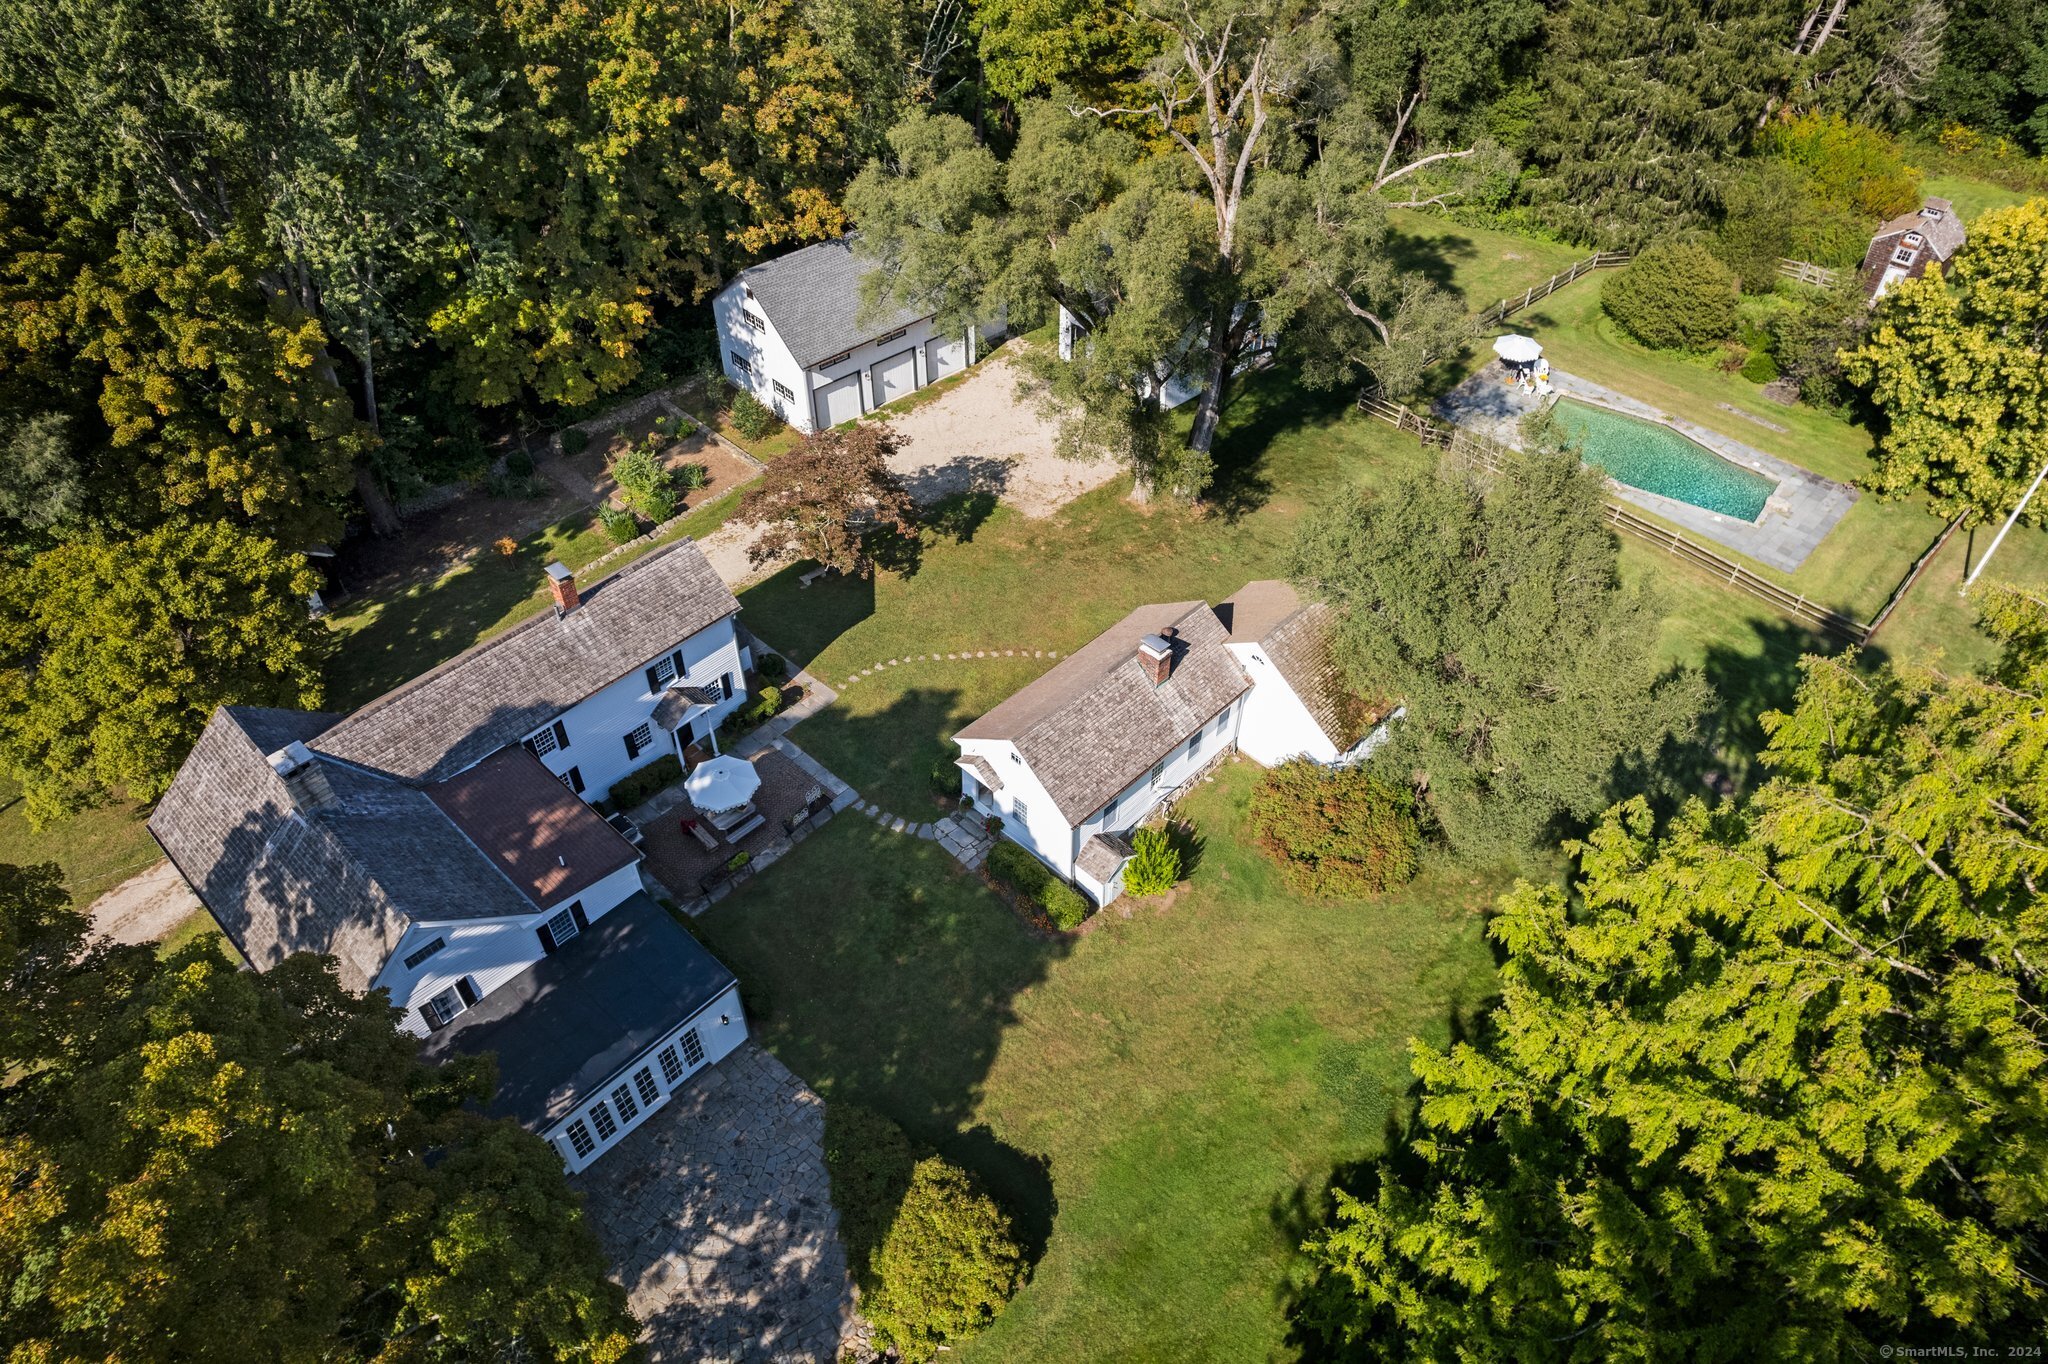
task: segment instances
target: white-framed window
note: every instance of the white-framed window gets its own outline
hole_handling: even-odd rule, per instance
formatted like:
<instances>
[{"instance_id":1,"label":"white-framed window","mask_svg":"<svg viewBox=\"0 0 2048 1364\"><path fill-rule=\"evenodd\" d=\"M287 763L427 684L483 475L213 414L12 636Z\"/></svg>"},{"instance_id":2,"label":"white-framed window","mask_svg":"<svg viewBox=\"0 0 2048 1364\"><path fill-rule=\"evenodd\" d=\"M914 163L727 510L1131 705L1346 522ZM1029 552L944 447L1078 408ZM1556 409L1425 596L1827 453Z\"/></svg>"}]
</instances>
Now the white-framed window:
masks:
<instances>
[{"instance_id":1,"label":"white-framed window","mask_svg":"<svg viewBox=\"0 0 2048 1364\"><path fill-rule=\"evenodd\" d=\"M457 1017L466 1007L456 989L451 987L430 999L422 1006L421 1013L431 1028L438 1029L445 1027Z\"/></svg>"},{"instance_id":2,"label":"white-framed window","mask_svg":"<svg viewBox=\"0 0 2048 1364\"><path fill-rule=\"evenodd\" d=\"M556 751L558 747L557 739L552 726L535 734L529 741L529 746L536 756L544 757Z\"/></svg>"},{"instance_id":3,"label":"white-framed window","mask_svg":"<svg viewBox=\"0 0 2048 1364\"><path fill-rule=\"evenodd\" d=\"M743 308L739 314L742 325L749 330L758 333L765 330L766 324L764 319L749 309Z\"/></svg>"},{"instance_id":4,"label":"white-framed window","mask_svg":"<svg viewBox=\"0 0 2048 1364\"><path fill-rule=\"evenodd\" d=\"M591 1108L591 1115L601 1140L610 1141L616 1134L618 1129L617 1124L604 1101L600 1101Z\"/></svg>"},{"instance_id":5,"label":"white-framed window","mask_svg":"<svg viewBox=\"0 0 2048 1364\"><path fill-rule=\"evenodd\" d=\"M573 908L562 910L550 918L547 925L549 933L558 948L577 936L580 930L576 922Z\"/></svg>"},{"instance_id":6,"label":"white-framed window","mask_svg":"<svg viewBox=\"0 0 2048 1364\"><path fill-rule=\"evenodd\" d=\"M683 1058L689 1067L693 1068L702 1065L705 1059L705 1052L700 1038L696 1030L693 1028L686 1031L680 1039Z\"/></svg>"},{"instance_id":7,"label":"white-framed window","mask_svg":"<svg viewBox=\"0 0 2048 1364\"><path fill-rule=\"evenodd\" d=\"M622 1122L631 1123L638 1115L638 1107L628 1085L621 1084L612 1090L612 1100Z\"/></svg>"},{"instance_id":8,"label":"white-framed window","mask_svg":"<svg viewBox=\"0 0 2048 1364\"><path fill-rule=\"evenodd\" d=\"M674 1046L663 1047L657 1056L664 1079L672 1086L682 1079L685 1072Z\"/></svg>"},{"instance_id":9,"label":"white-framed window","mask_svg":"<svg viewBox=\"0 0 2048 1364\"><path fill-rule=\"evenodd\" d=\"M741 373L751 375L752 369L750 360L744 355L737 351L729 352L729 360L733 367Z\"/></svg>"},{"instance_id":10,"label":"white-framed window","mask_svg":"<svg viewBox=\"0 0 2048 1364\"><path fill-rule=\"evenodd\" d=\"M404 963L407 969L413 969L445 948L445 940L439 936L405 956Z\"/></svg>"},{"instance_id":11,"label":"white-framed window","mask_svg":"<svg viewBox=\"0 0 2048 1364\"><path fill-rule=\"evenodd\" d=\"M843 363L851 357L851 351L847 351L818 362L813 369L825 369Z\"/></svg>"},{"instance_id":12,"label":"white-framed window","mask_svg":"<svg viewBox=\"0 0 2048 1364\"><path fill-rule=\"evenodd\" d=\"M1901 266L1910 266L1915 260L1917 252L1913 247L1902 245L1894 251L1892 258L1892 263Z\"/></svg>"},{"instance_id":13,"label":"white-framed window","mask_svg":"<svg viewBox=\"0 0 2048 1364\"><path fill-rule=\"evenodd\" d=\"M1153 765L1150 770L1148 780L1150 784L1155 786L1161 782L1167 763L1167 758L1162 758Z\"/></svg>"},{"instance_id":14,"label":"white-framed window","mask_svg":"<svg viewBox=\"0 0 2048 1364\"><path fill-rule=\"evenodd\" d=\"M1021 798L1012 797L1010 804L1010 814L1018 823L1028 825L1028 806Z\"/></svg>"},{"instance_id":15,"label":"white-framed window","mask_svg":"<svg viewBox=\"0 0 2048 1364\"><path fill-rule=\"evenodd\" d=\"M677 674L676 665L672 655L659 659L653 666L657 691L667 688L675 681Z\"/></svg>"},{"instance_id":16,"label":"white-framed window","mask_svg":"<svg viewBox=\"0 0 2048 1364\"><path fill-rule=\"evenodd\" d=\"M643 1067L633 1075L633 1082L643 1105L650 1106L658 1102L659 1092L650 1068Z\"/></svg>"},{"instance_id":17,"label":"white-framed window","mask_svg":"<svg viewBox=\"0 0 2048 1364\"><path fill-rule=\"evenodd\" d=\"M579 1118L572 1122L565 1131L578 1159L587 1158L594 1150L596 1144L583 1120Z\"/></svg>"},{"instance_id":18,"label":"white-framed window","mask_svg":"<svg viewBox=\"0 0 2048 1364\"><path fill-rule=\"evenodd\" d=\"M1204 737L1205 729L1198 729L1187 741L1185 753L1186 758L1191 759L1195 758L1199 751Z\"/></svg>"},{"instance_id":19,"label":"white-framed window","mask_svg":"<svg viewBox=\"0 0 2048 1364\"><path fill-rule=\"evenodd\" d=\"M787 400L794 400L794 391L780 381L773 381L773 390L778 397Z\"/></svg>"},{"instance_id":20,"label":"white-framed window","mask_svg":"<svg viewBox=\"0 0 2048 1364\"><path fill-rule=\"evenodd\" d=\"M907 336L908 327L904 327L878 338L876 344L886 343Z\"/></svg>"},{"instance_id":21,"label":"white-framed window","mask_svg":"<svg viewBox=\"0 0 2048 1364\"><path fill-rule=\"evenodd\" d=\"M652 733L651 722L643 722L632 731L628 738L628 746L637 752L643 751L652 746Z\"/></svg>"}]
</instances>

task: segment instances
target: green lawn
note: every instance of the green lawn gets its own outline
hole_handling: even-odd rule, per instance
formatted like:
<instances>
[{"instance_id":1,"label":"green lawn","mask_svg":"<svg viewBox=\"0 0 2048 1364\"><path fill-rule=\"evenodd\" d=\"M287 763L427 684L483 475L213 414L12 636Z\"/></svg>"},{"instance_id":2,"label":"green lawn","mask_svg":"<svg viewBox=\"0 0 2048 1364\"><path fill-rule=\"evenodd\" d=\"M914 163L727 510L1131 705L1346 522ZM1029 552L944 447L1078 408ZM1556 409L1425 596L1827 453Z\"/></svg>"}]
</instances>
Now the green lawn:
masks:
<instances>
[{"instance_id":1,"label":"green lawn","mask_svg":"<svg viewBox=\"0 0 2048 1364\"><path fill-rule=\"evenodd\" d=\"M0 862L19 866L53 861L63 869L66 883L75 901L82 905L159 860L162 855L145 828L146 810L125 802L75 815L41 832L31 829L23 812L18 785L0 777Z\"/></svg>"},{"instance_id":2,"label":"green lawn","mask_svg":"<svg viewBox=\"0 0 2048 1364\"><path fill-rule=\"evenodd\" d=\"M1394 263L1401 268L1420 271L1438 283L1459 293L1474 313L1509 297L1519 295L1592 253L1587 248L1483 228L1462 226L1435 214L1399 209L1387 213L1393 232L1388 246Z\"/></svg>"},{"instance_id":3,"label":"green lawn","mask_svg":"<svg viewBox=\"0 0 2048 1364\"><path fill-rule=\"evenodd\" d=\"M1973 221L1984 212L2025 202L2031 196L1990 182L1954 174L1930 174L1923 179L1922 189L1925 195L1949 199L1966 224Z\"/></svg>"},{"instance_id":4,"label":"green lawn","mask_svg":"<svg viewBox=\"0 0 2048 1364\"><path fill-rule=\"evenodd\" d=\"M1480 918L1501 883L1439 873L1372 903L1307 904L1287 894L1246 842L1241 820L1252 771L1233 767L1183 806L1205 841L1192 884L1166 908L1144 902L1070 941L1040 940L934 846L842 816L773 870L696 922L712 947L739 975L747 999L767 1002L754 1034L826 1097L871 1104L979 1174L1018 1214L1027 1242L1045 1247L1031 1281L992 1329L956 1355L965 1361L1250 1361L1285 1354L1279 1292L1305 1220L1334 1168L1374 1153L1409 1081L1405 1049L1411 1036L1442 1045L1492 989Z\"/></svg>"}]
</instances>

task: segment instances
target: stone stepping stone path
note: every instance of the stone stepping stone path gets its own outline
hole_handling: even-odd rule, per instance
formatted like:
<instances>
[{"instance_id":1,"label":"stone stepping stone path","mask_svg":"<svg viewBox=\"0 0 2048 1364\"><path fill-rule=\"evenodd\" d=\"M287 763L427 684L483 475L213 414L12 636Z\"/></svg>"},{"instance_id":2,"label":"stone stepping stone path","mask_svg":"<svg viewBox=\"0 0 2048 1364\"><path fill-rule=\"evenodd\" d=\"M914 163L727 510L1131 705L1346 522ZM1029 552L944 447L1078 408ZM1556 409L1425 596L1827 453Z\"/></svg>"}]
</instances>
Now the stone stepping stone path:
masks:
<instances>
[{"instance_id":1,"label":"stone stepping stone path","mask_svg":"<svg viewBox=\"0 0 2048 1364\"><path fill-rule=\"evenodd\" d=\"M842 684L842 688L852 686L867 678L904 664L930 662L953 662L1005 658L1026 658L1056 660L1061 656L1058 650L1006 649L978 650L910 655L890 658L849 675Z\"/></svg>"},{"instance_id":2,"label":"stone stepping stone path","mask_svg":"<svg viewBox=\"0 0 2048 1364\"><path fill-rule=\"evenodd\" d=\"M994 840L983 829L978 816L956 813L936 822L914 822L893 814L872 801L856 800L854 808L881 827L895 833L938 843L968 870L978 870Z\"/></svg>"}]
</instances>

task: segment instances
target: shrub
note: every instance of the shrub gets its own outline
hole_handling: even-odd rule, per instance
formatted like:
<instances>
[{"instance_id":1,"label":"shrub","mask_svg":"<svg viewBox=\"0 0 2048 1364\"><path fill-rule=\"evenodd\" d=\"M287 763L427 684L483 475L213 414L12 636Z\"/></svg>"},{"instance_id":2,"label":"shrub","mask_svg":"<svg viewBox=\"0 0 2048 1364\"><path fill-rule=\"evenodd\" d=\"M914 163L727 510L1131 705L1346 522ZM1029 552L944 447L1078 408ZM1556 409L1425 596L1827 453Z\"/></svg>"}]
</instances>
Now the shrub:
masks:
<instances>
[{"instance_id":1,"label":"shrub","mask_svg":"<svg viewBox=\"0 0 2048 1364\"><path fill-rule=\"evenodd\" d=\"M1056 876L1025 848L1015 842L999 840L990 850L985 864L991 875L1035 903L1056 927L1069 931L1079 926L1089 913L1089 902L1085 896Z\"/></svg>"},{"instance_id":2,"label":"shrub","mask_svg":"<svg viewBox=\"0 0 2048 1364\"><path fill-rule=\"evenodd\" d=\"M692 462L682 465L674 473L673 478L676 486L687 492L700 490L708 486L710 480L707 465Z\"/></svg>"},{"instance_id":3,"label":"shrub","mask_svg":"<svg viewBox=\"0 0 2048 1364\"><path fill-rule=\"evenodd\" d=\"M1775 314L1769 319L1772 356L1782 375L1798 384L1802 401L1830 408L1846 401L1849 393L1842 374L1841 353L1856 349L1869 325L1869 314L1857 283L1851 278L1832 292L1810 296L1800 307Z\"/></svg>"},{"instance_id":4,"label":"shrub","mask_svg":"<svg viewBox=\"0 0 2048 1364\"><path fill-rule=\"evenodd\" d=\"M861 1307L881 1342L894 1348L907 1364L930 1360L944 1344L961 1340L990 1323L1022 1282L1023 1257L1006 1213L960 1168L933 1156L914 1166L907 1189L869 1266L871 1285L862 1292Z\"/></svg>"},{"instance_id":5,"label":"shrub","mask_svg":"<svg viewBox=\"0 0 2048 1364\"><path fill-rule=\"evenodd\" d=\"M598 517L602 528L607 537L615 544L624 544L634 539L640 534L638 521L631 511L608 506L599 510Z\"/></svg>"},{"instance_id":6,"label":"shrub","mask_svg":"<svg viewBox=\"0 0 2048 1364\"><path fill-rule=\"evenodd\" d=\"M1124 868L1123 882L1126 893L1139 896L1162 894L1170 890L1179 877L1181 868L1180 854L1165 829L1140 829L1133 838L1134 855Z\"/></svg>"},{"instance_id":7,"label":"shrub","mask_svg":"<svg viewBox=\"0 0 2048 1364\"><path fill-rule=\"evenodd\" d=\"M658 792L681 778L683 774L680 760L673 753L662 756L613 783L607 798L616 810L630 810Z\"/></svg>"},{"instance_id":8,"label":"shrub","mask_svg":"<svg viewBox=\"0 0 2048 1364\"><path fill-rule=\"evenodd\" d=\"M1916 209L1920 203L1920 172L1907 165L1898 144L1880 129L1850 122L1839 114L1810 113L1768 125L1759 142L1769 156L1806 174L1815 197L1826 205L1857 214L1867 220L1886 219Z\"/></svg>"},{"instance_id":9,"label":"shrub","mask_svg":"<svg viewBox=\"0 0 2048 1364\"><path fill-rule=\"evenodd\" d=\"M1373 894L1411 878L1417 869L1420 840L1412 792L1383 782L1360 767L1326 769L1306 759L1294 759L1265 774L1254 789L1248 813L1258 847L1278 863L1285 880L1295 892L1323 899Z\"/></svg>"},{"instance_id":10,"label":"shrub","mask_svg":"<svg viewBox=\"0 0 2048 1364\"><path fill-rule=\"evenodd\" d=\"M725 870L729 872L736 872L746 867L751 861L751 854L746 851L740 851L733 855L724 865Z\"/></svg>"},{"instance_id":11,"label":"shrub","mask_svg":"<svg viewBox=\"0 0 2048 1364\"><path fill-rule=\"evenodd\" d=\"M755 708L764 719L774 716L783 708L783 694L778 686L765 686L757 690Z\"/></svg>"},{"instance_id":12,"label":"shrub","mask_svg":"<svg viewBox=\"0 0 2048 1364\"><path fill-rule=\"evenodd\" d=\"M1766 384L1778 378L1780 373L1777 363L1768 349L1758 347L1750 351L1740 370L1742 377L1757 384Z\"/></svg>"},{"instance_id":13,"label":"shrub","mask_svg":"<svg viewBox=\"0 0 2048 1364\"><path fill-rule=\"evenodd\" d=\"M823 1153L830 1178L832 1201L839 1213L841 1234L852 1272L865 1283L871 1258L885 1236L908 1189L917 1156L903 1131L886 1117L857 1105L835 1101L826 1104ZM749 1014L757 1013L749 991Z\"/></svg>"},{"instance_id":14,"label":"shrub","mask_svg":"<svg viewBox=\"0 0 2048 1364\"><path fill-rule=\"evenodd\" d=\"M676 500L669 471L650 447L643 445L628 452L614 463L611 473L627 506L655 523L664 522L675 514Z\"/></svg>"},{"instance_id":15,"label":"shrub","mask_svg":"<svg viewBox=\"0 0 2048 1364\"><path fill-rule=\"evenodd\" d=\"M931 787L934 793L942 799L956 797L961 793L961 776L959 768L950 761L942 759L933 765L929 774Z\"/></svg>"},{"instance_id":16,"label":"shrub","mask_svg":"<svg viewBox=\"0 0 2048 1364\"><path fill-rule=\"evenodd\" d=\"M765 438L782 424L772 410L744 390L737 390L731 405L731 418L733 426L744 438L756 440Z\"/></svg>"},{"instance_id":17,"label":"shrub","mask_svg":"<svg viewBox=\"0 0 2048 1364\"><path fill-rule=\"evenodd\" d=\"M591 439L588 432L578 427L570 427L561 432L561 446L567 456L574 457L583 453L588 447Z\"/></svg>"},{"instance_id":18,"label":"shrub","mask_svg":"<svg viewBox=\"0 0 2048 1364\"><path fill-rule=\"evenodd\" d=\"M755 671L760 678L778 683L786 678L788 671L787 662L781 655L761 651L755 659Z\"/></svg>"},{"instance_id":19,"label":"shrub","mask_svg":"<svg viewBox=\"0 0 2048 1364\"><path fill-rule=\"evenodd\" d=\"M1727 266L1703 246L1692 243L1660 242L1646 249L1603 286L1602 305L1623 329L1643 344L1660 349L1703 350L1732 335L1736 324L1736 281Z\"/></svg>"},{"instance_id":20,"label":"shrub","mask_svg":"<svg viewBox=\"0 0 2048 1364\"><path fill-rule=\"evenodd\" d=\"M524 446L518 446L509 451L505 458L505 468L508 474L519 479L532 478L536 471L533 456Z\"/></svg>"}]
</instances>

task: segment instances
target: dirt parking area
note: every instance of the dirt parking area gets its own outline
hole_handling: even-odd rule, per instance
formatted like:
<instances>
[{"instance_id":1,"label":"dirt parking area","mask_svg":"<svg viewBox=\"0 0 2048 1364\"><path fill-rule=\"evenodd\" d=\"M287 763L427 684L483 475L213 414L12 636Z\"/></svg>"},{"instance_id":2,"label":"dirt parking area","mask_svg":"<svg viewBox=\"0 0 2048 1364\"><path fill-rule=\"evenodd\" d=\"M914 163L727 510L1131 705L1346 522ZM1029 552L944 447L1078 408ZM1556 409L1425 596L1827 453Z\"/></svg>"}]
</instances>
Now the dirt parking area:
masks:
<instances>
[{"instance_id":1,"label":"dirt parking area","mask_svg":"<svg viewBox=\"0 0 2048 1364\"><path fill-rule=\"evenodd\" d=\"M924 504L958 491L990 490L1028 516L1041 517L1115 476L1118 467L1110 460L1075 461L1061 458L1054 452L1055 426L1017 396L1018 371L1001 355L988 361L956 387L931 400L887 419L904 438L904 446L889 463Z\"/></svg>"}]
</instances>

